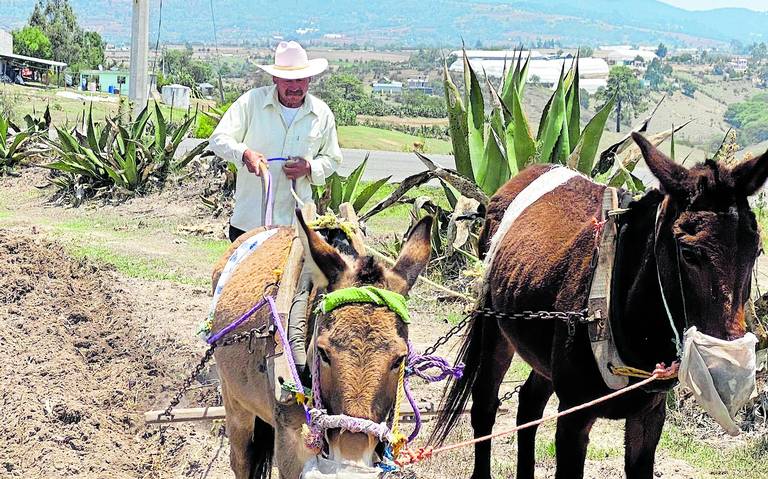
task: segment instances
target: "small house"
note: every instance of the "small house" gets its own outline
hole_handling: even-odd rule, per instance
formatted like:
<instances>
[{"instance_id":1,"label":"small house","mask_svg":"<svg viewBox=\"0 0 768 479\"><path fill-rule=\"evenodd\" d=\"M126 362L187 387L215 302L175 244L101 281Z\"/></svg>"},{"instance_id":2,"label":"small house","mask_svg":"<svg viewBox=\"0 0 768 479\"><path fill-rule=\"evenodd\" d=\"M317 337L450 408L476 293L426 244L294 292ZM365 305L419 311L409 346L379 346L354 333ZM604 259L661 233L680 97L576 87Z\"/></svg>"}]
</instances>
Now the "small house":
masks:
<instances>
[{"instance_id":1,"label":"small house","mask_svg":"<svg viewBox=\"0 0 768 479\"><path fill-rule=\"evenodd\" d=\"M117 94L127 94L129 87L129 79L130 75L127 70L82 70L80 73L81 89L93 92L100 91L98 92Z\"/></svg>"},{"instance_id":2,"label":"small house","mask_svg":"<svg viewBox=\"0 0 768 479\"><path fill-rule=\"evenodd\" d=\"M191 89L187 86L176 84L172 84L170 85L163 85L161 94L163 103L173 108L188 109L190 105L191 95Z\"/></svg>"},{"instance_id":3,"label":"small house","mask_svg":"<svg viewBox=\"0 0 768 479\"><path fill-rule=\"evenodd\" d=\"M396 81L392 81L388 82L377 82L372 85L372 89L373 93L386 94L402 94L403 88L403 83Z\"/></svg>"}]
</instances>

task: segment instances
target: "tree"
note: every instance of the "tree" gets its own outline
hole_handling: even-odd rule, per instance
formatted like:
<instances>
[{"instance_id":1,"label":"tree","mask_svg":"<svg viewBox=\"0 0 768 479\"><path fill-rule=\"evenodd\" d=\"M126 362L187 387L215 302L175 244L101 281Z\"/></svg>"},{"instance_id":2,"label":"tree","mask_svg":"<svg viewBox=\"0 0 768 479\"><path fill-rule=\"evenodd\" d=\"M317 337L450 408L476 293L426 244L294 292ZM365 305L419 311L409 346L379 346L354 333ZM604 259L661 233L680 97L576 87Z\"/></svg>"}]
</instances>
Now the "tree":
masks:
<instances>
[{"instance_id":1,"label":"tree","mask_svg":"<svg viewBox=\"0 0 768 479\"><path fill-rule=\"evenodd\" d=\"M588 46L583 46L579 48L579 56L583 58L588 57L592 57L594 53L594 49L592 47Z\"/></svg>"},{"instance_id":2,"label":"tree","mask_svg":"<svg viewBox=\"0 0 768 479\"><path fill-rule=\"evenodd\" d=\"M611 68L606 87L600 88L596 94L596 97L601 104L599 110L613 98L615 98L617 122L616 123L616 131L619 132L622 117L622 113L633 117L644 108L644 100L640 83L630 68L624 65L618 65Z\"/></svg>"},{"instance_id":3,"label":"tree","mask_svg":"<svg viewBox=\"0 0 768 479\"><path fill-rule=\"evenodd\" d=\"M68 0L38 0L28 21L29 27L37 27L49 39L52 51L51 59L68 63L73 71L77 71L81 68L94 68L103 63L105 45L100 35L96 32L84 31L80 26L73 8Z\"/></svg>"},{"instance_id":4,"label":"tree","mask_svg":"<svg viewBox=\"0 0 768 479\"><path fill-rule=\"evenodd\" d=\"M667 76L672 74L672 67L657 58L654 58L649 65L645 73L644 77L649 83L652 89L657 91L661 88L665 81Z\"/></svg>"},{"instance_id":5,"label":"tree","mask_svg":"<svg viewBox=\"0 0 768 479\"><path fill-rule=\"evenodd\" d=\"M696 86L693 82L689 80L685 80L682 85L682 90L683 94L689 97L693 98L696 90Z\"/></svg>"},{"instance_id":6,"label":"tree","mask_svg":"<svg viewBox=\"0 0 768 479\"><path fill-rule=\"evenodd\" d=\"M52 48L50 40L40 28L36 27L27 26L19 30L13 31L13 50L16 54L46 59L51 59L53 54Z\"/></svg>"},{"instance_id":7,"label":"tree","mask_svg":"<svg viewBox=\"0 0 768 479\"><path fill-rule=\"evenodd\" d=\"M754 43L750 49L750 54L753 59L758 61L763 59L768 58L768 45L762 41L761 43Z\"/></svg>"},{"instance_id":8,"label":"tree","mask_svg":"<svg viewBox=\"0 0 768 479\"><path fill-rule=\"evenodd\" d=\"M344 73L335 73L326 77L320 84L317 91L317 95L326 102L334 114L339 125L352 125L356 124L356 116L365 109L370 101L370 97L363 87L361 80L352 74Z\"/></svg>"},{"instance_id":9,"label":"tree","mask_svg":"<svg viewBox=\"0 0 768 479\"><path fill-rule=\"evenodd\" d=\"M656 52L655 52L658 57L660 58L664 58L668 55L668 50L667 46L662 43L660 43L657 48Z\"/></svg>"}]
</instances>

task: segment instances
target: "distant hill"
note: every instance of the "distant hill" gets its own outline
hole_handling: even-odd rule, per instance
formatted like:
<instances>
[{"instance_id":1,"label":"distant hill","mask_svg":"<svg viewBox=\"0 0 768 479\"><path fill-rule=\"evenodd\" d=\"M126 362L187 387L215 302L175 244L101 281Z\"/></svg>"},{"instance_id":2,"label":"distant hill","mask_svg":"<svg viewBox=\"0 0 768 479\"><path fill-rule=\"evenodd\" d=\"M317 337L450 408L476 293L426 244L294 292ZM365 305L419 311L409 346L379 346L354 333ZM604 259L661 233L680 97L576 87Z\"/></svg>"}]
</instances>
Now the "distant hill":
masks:
<instances>
[{"instance_id":1,"label":"distant hill","mask_svg":"<svg viewBox=\"0 0 768 479\"><path fill-rule=\"evenodd\" d=\"M325 34L342 34L349 42L417 46L454 46L464 39L468 46L488 46L553 39L567 46L610 43L653 44L663 41L671 45L712 45L737 40L745 44L768 39L768 13L741 9L723 9L693 12L674 7L656 0L486 0L482 1L438 0L282 0L213 0L219 41L223 43L263 43L276 35L292 38L320 41ZM213 39L210 0L164 0L161 37L162 42L195 42L210 43ZM130 42L131 0L71 0L83 25L101 32L110 43ZM9 1L3 2L0 28L17 28L24 24L31 10L31 1ZM154 42L158 21L158 0L152 0L151 37Z\"/></svg>"}]
</instances>

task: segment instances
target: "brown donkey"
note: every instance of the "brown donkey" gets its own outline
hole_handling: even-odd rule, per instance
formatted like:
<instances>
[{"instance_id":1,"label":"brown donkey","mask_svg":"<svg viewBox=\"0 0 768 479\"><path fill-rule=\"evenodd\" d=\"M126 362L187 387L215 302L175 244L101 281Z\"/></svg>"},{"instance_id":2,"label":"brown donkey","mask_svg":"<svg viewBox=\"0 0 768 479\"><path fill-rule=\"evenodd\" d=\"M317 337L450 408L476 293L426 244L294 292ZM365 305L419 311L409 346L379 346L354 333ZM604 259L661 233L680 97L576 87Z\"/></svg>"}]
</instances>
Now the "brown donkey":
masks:
<instances>
[{"instance_id":1,"label":"brown donkey","mask_svg":"<svg viewBox=\"0 0 768 479\"><path fill-rule=\"evenodd\" d=\"M380 423L386 421L394 402L400 365L407 355L408 327L389 309L369 304L350 304L339 307L319 321L316 340L321 362L320 371L322 400L329 414L344 414ZM274 399L273 385L267 377L266 340L254 340L250 346L245 343L216 349L215 356L221 378L226 417L226 427L230 442L230 463L237 479L270 477L273 454L282 479L297 479L306 463L314 454L304 446L301 434L305 411L295 403L281 404ZM328 291L351 286L371 285L406 295L429 260L431 218L425 218L413 228L394 267L388 269L369 256L354 257L342 254L330 245L316 232L308 229L298 213L306 263L313 269L315 286L326 286ZM273 271L282 266L294 229L283 228L265 242L237 267L223 290L215 312L213 331L218 331L242 315L261 299L266 285L274 279ZM328 430L326 436L325 453L330 461L346 464L372 466L379 446L377 440L365 434ZM244 331L265 324L269 316L268 310L262 310L235 331ZM227 259L241 240L233 244L214 270L213 280L215 285Z\"/></svg>"},{"instance_id":2,"label":"brown donkey","mask_svg":"<svg viewBox=\"0 0 768 479\"><path fill-rule=\"evenodd\" d=\"M675 336L662 301L662 287L678 332L694 325L705 334L728 340L745 335L744 303L749 299L751 273L758 254L760 241L756 220L746 199L761 187L768 176L768 153L730 168L712 160L688 169L670 160L639 134L632 135L660 186L629 205L629 211L621 216L612 291L611 320L618 350L626 364L652 372L657 362L672 363L676 358ZM519 321L478 317L472 324L459 358L466 363L465 376L450 386L435 437L443 441L472 393L471 421L476 438L490 433L495 421L499 387L516 351L533 369L519 394L518 425L541 418L548 399L556 392L560 411L612 392L604 383L592 353L586 326L577 324L573 338L563 321ZM539 199L516 219L514 227L504 236L489 271L489 295L482 299L487 307L499 312L542 311L577 311L586 308L595 240L594 219L599 218L604 187L577 176ZM597 418L625 419L625 472L628 479L652 479L655 453L665 418L665 391L674 383L667 380L558 419L556 433L556 479L582 479L590 429ZM524 171L502 187L490 201L487 222L481 238L486 249L506 210L518 193L550 167L539 164ZM518 433L517 479L534 478L535 427ZM476 445L473 479L489 479L491 444L486 441Z\"/></svg>"}]
</instances>

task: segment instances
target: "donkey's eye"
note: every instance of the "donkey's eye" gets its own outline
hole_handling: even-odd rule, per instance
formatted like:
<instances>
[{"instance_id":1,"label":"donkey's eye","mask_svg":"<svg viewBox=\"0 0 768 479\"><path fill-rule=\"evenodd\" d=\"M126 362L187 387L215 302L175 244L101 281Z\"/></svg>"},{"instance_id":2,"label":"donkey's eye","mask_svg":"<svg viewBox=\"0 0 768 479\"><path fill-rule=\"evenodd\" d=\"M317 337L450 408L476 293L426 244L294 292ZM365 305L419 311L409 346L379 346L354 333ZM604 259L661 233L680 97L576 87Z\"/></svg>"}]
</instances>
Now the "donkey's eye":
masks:
<instances>
[{"instance_id":1,"label":"donkey's eye","mask_svg":"<svg viewBox=\"0 0 768 479\"><path fill-rule=\"evenodd\" d=\"M326 351L322 348L318 348L318 353L322 361L329 365L330 365L331 362L329 357Z\"/></svg>"},{"instance_id":2,"label":"donkey's eye","mask_svg":"<svg viewBox=\"0 0 768 479\"><path fill-rule=\"evenodd\" d=\"M406 356L402 356L398 358L392 363L391 370L395 370L399 369L405 360Z\"/></svg>"}]
</instances>

